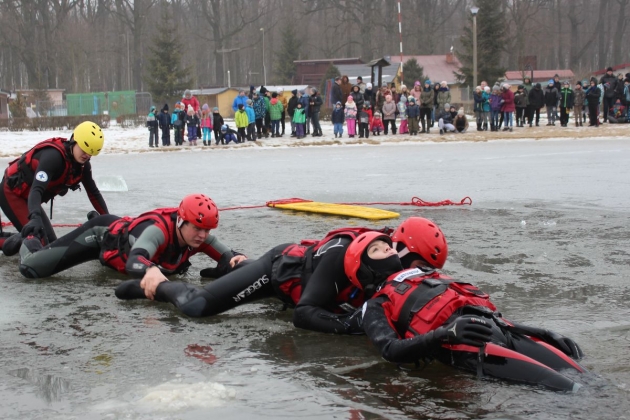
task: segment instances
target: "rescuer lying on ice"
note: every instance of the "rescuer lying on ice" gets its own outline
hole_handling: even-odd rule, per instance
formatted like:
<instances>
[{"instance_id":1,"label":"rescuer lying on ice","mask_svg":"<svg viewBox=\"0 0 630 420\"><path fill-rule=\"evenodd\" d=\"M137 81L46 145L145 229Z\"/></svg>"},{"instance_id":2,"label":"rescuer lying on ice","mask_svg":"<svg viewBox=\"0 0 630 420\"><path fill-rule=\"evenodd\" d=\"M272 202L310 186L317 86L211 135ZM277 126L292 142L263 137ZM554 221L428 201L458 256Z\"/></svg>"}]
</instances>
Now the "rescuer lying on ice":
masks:
<instances>
[{"instance_id":1,"label":"rescuer lying on ice","mask_svg":"<svg viewBox=\"0 0 630 420\"><path fill-rule=\"evenodd\" d=\"M38 239L32 236L24 239L20 251L20 272L27 278L40 278L47 277L82 263L98 259L104 265L118 271L149 282L166 279L165 274L184 273L190 265L189 258L194 254L202 252L219 262L225 273L232 266L245 259L244 255L237 255L210 233L210 229L217 228L219 219L218 210L214 202L203 194L192 194L184 197L178 208L165 208L153 210L134 218L109 215L96 216L75 230L44 247Z\"/></svg>"},{"instance_id":2,"label":"rescuer lying on ice","mask_svg":"<svg viewBox=\"0 0 630 420\"><path fill-rule=\"evenodd\" d=\"M53 200L57 196L63 196L70 190L74 191L83 185L94 208L99 214L107 214L108 210L105 202L93 179L90 159L100 153L104 143L102 129L95 123L87 121L76 126L70 139L60 138L53 138L41 142L10 163L0 184L0 207L21 235L0 235L0 249L7 255L13 255L18 252L22 238L31 235L36 236L46 243L56 240L56 236L51 224L42 207L42 203Z\"/></svg>"},{"instance_id":3,"label":"rescuer lying on ice","mask_svg":"<svg viewBox=\"0 0 630 420\"><path fill-rule=\"evenodd\" d=\"M521 325L503 319L487 295L471 284L451 279L435 270L443 267L447 256L446 242L439 227L427 219L411 218L402 223L392 237L393 242L406 266L414 267L391 275L380 287L373 297L365 303L362 310L363 328L386 360L396 363L414 363L436 359L446 364L485 376L544 386L551 389L572 391L580 387L575 382L558 372L559 368L585 372L584 368L574 361L583 357L581 349L573 340L548 330ZM351 282L360 288L361 283L351 276ZM407 246L414 238L414 248Z\"/></svg>"},{"instance_id":4,"label":"rescuer lying on ice","mask_svg":"<svg viewBox=\"0 0 630 420\"><path fill-rule=\"evenodd\" d=\"M202 287L182 282L173 282L157 279L123 282L116 290L116 296L122 299L137 299L146 297L162 302L170 302L186 315L193 317L204 317L218 314L243 304L270 297L277 297L290 307L295 308L293 316L294 325L301 328L328 333L363 333L359 323L359 314L356 310L374 290L374 286L380 283L389 275L402 269L399 258L391 247L391 238L385 233L364 228L343 228L329 232L321 241L303 241L299 244L282 244L275 247L256 260L248 260L230 273ZM354 286L349 280L350 276L360 279L361 287ZM212 268L201 271L202 276L213 276Z\"/></svg>"}]
</instances>

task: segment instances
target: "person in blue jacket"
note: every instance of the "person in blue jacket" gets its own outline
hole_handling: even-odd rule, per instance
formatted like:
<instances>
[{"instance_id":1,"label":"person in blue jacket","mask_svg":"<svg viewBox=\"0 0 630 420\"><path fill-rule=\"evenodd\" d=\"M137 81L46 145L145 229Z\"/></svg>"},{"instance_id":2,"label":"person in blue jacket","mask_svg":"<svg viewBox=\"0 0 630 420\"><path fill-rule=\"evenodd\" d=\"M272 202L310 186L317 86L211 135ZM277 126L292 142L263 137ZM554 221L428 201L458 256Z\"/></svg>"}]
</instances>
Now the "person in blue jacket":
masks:
<instances>
[{"instance_id":1,"label":"person in blue jacket","mask_svg":"<svg viewBox=\"0 0 630 420\"><path fill-rule=\"evenodd\" d=\"M246 95L246 94L245 90L240 90L238 96L236 96L233 102L232 108L235 113L238 111L238 107L241 103L245 108L247 99L249 99Z\"/></svg>"},{"instance_id":2,"label":"person in blue jacket","mask_svg":"<svg viewBox=\"0 0 630 420\"><path fill-rule=\"evenodd\" d=\"M245 109L248 117L247 136L247 141L256 141L256 136L255 132L256 130L256 117L255 112L253 108L253 103L252 99L247 99Z\"/></svg>"},{"instance_id":3,"label":"person in blue jacket","mask_svg":"<svg viewBox=\"0 0 630 420\"><path fill-rule=\"evenodd\" d=\"M169 113L169 108L168 104L164 104L159 114L155 115L158 122L161 133L162 146L170 146L170 128L172 127L171 120L171 116Z\"/></svg>"},{"instance_id":4,"label":"person in blue jacket","mask_svg":"<svg viewBox=\"0 0 630 420\"><path fill-rule=\"evenodd\" d=\"M226 124L225 124L221 126L221 143L224 144L228 144L232 141L234 141L234 143L239 143L238 139L238 135L236 131L232 129Z\"/></svg>"}]
</instances>

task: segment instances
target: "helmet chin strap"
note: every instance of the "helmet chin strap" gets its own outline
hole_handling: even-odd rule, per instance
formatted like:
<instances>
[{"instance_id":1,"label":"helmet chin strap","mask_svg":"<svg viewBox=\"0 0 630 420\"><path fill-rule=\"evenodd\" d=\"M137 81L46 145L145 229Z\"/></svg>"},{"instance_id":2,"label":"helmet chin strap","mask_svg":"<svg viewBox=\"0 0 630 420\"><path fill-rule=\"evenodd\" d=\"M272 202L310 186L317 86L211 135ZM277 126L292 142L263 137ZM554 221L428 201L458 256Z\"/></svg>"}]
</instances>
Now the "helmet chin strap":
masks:
<instances>
[{"instance_id":1,"label":"helmet chin strap","mask_svg":"<svg viewBox=\"0 0 630 420\"><path fill-rule=\"evenodd\" d=\"M182 233L181 230L182 227L185 222L182 218L178 216L176 222L176 228L179 234L179 236L184 243L184 246L186 246L189 248L191 248L186 242Z\"/></svg>"}]
</instances>

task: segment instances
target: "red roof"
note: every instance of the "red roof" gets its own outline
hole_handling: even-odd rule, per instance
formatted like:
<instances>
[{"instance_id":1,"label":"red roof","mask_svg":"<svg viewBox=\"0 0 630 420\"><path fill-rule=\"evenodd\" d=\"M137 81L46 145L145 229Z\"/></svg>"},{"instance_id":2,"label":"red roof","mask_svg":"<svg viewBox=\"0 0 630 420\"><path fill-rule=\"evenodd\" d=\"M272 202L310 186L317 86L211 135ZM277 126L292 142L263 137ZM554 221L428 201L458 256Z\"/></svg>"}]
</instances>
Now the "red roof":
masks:
<instances>
[{"instance_id":1,"label":"red roof","mask_svg":"<svg viewBox=\"0 0 630 420\"><path fill-rule=\"evenodd\" d=\"M613 71L614 72L621 69L630 68L630 63L625 63L623 64L622 64L615 66L612 67ZM601 75L605 74L607 70L606 71L606 68L597 71L592 74L596 75Z\"/></svg>"},{"instance_id":2,"label":"red roof","mask_svg":"<svg viewBox=\"0 0 630 420\"><path fill-rule=\"evenodd\" d=\"M570 70L533 70L533 76L534 80L531 81L534 82L543 81L553 79L556 74L558 75L560 79L574 79L575 77L574 73ZM525 72L517 71L507 71L504 77L508 80L521 80L525 77L531 76L531 71L523 71Z\"/></svg>"},{"instance_id":3,"label":"red roof","mask_svg":"<svg viewBox=\"0 0 630 420\"><path fill-rule=\"evenodd\" d=\"M411 59L415 59L422 68L425 76L429 77L433 83L438 83L442 81L446 81L450 84L459 83L454 73L459 71L461 64L455 55L453 54L451 63L447 63L447 59L448 55L429 55L407 56L403 56L403 62L406 62ZM389 57L389 61L393 64L398 64L402 61L400 55Z\"/></svg>"}]
</instances>

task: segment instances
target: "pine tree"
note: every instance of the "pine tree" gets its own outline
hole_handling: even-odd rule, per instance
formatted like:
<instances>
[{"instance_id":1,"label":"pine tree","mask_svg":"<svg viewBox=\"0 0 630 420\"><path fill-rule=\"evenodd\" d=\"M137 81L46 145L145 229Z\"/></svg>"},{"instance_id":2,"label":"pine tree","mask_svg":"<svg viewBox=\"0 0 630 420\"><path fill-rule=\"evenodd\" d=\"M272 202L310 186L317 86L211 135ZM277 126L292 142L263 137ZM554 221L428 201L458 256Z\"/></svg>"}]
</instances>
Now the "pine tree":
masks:
<instances>
[{"instance_id":1,"label":"pine tree","mask_svg":"<svg viewBox=\"0 0 630 420\"><path fill-rule=\"evenodd\" d=\"M296 71L296 66L294 61L299 59L299 52L301 48L301 40L297 36L294 26L290 24L291 25L284 26L281 31L282 41L282 45L280 51L275 53L276 59L274 63L274 79L276 84L292 84Z\"/></svg>"},{"instance_id":2,"label":"pine tree","mask_svg":"<svg viewBox=\"0 0 630 420\"><path fill-rule=\"evenodd\" d=\"M26 103L24 98L21 93L17 93L17 98L9 103L9 109L13 118L26 118Z\"/></svg>"},{"instance_id":3,"label":"pine tree","mask_svg":"<svg viewBox=\"0 0 630 420\"><path fill-rule=\"evenodd\" d=\"M504 78L506 69L500 66L501 54L505 45L505 17L501 12L501 0L476 0L476 6L480 8L477 17L477 55L478 83L483 80L487 81L490 86L498 80ZM462 65L456 75L458 79L472 85L474 79L473 74L473 49L472 14L468 19L469 23L464 29L460 39L461 48L457 50L456 54Z\"/></svg>"},{"instance_id":4,"label":"pine tree","mask_svg":"<svg viewBox=\"0 0 630 420\"><path fill-rule=\"evenodd\" d=\"M165 4L158 29L158 33L153 46L149 48L151 53L148 59L148 70L144 79L148 86L148 90L152 94L154 103L170 103L180 98L183 91L192 85L191 74L191 68L182 66L182 57L183 45L177 31L177 25L172 19L172 13L169 13L169 8Z\"/></svg>"},{"instance_id":5,"label":"pine tree","mask_svg":"<svg viewBox=\"0 0 630 420\"><path fill-rule=\"evenodd\" d=\"M404 81L407 86L411 88L414 82L419 80L422 85L426 78L423 72L425 70L420 66L415 58L411 58L406 62L404 63L403 70L403 75Z\"/></svg>"},{"instance_id":6,"label":"pine tree","mask_svg":"<svg viewBox=\"0 0 630 420\"><path fill-rule=\"evenodd\" d=\"M321 93L325 92L326 84L327 80L333 79L338 76L341 76L339 69L334 65L331 63L327 69L322 79L321 86L320 84L319 90Z\"/></svg>"}]
</instances>

